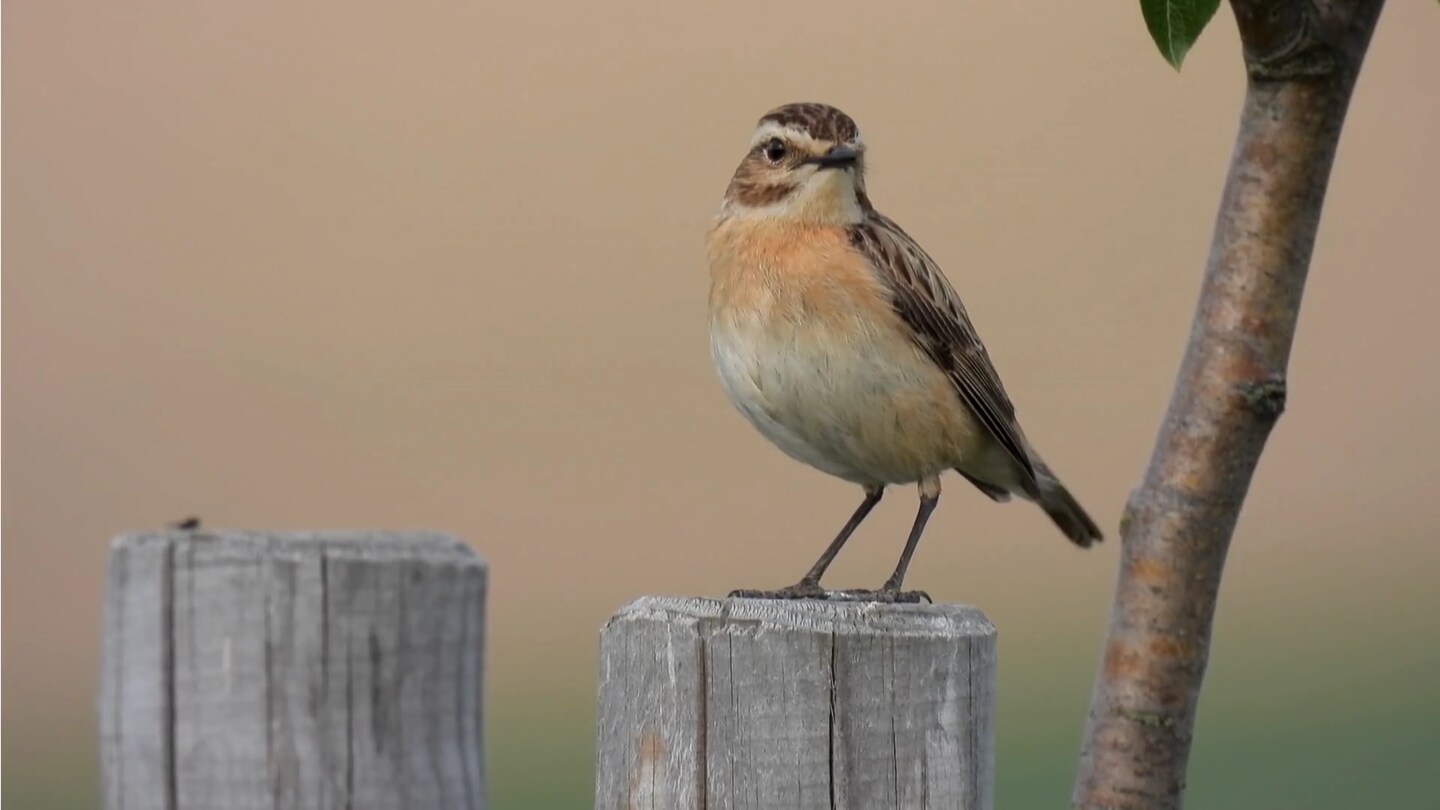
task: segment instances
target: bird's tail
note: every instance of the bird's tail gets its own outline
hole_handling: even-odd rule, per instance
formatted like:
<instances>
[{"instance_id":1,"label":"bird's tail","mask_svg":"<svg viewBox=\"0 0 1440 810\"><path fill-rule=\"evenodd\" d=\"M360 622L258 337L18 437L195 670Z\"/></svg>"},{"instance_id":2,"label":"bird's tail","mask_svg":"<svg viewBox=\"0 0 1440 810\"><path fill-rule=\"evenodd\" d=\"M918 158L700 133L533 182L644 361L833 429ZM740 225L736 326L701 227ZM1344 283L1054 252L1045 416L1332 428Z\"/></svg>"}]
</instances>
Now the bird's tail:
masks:
<instances>
[{"instance_id":1,"label":"bird's tail","mask_svg":"<svg viewBox=\"0 0 1440 810\"><path fill-rule=\"evenodd\" d=\"M1039 490L1038 503L1067 537L1078 546L1085 548L1104 539L1100 529L1044 462L1031 455Z\"/></svg>"}]
</instances>

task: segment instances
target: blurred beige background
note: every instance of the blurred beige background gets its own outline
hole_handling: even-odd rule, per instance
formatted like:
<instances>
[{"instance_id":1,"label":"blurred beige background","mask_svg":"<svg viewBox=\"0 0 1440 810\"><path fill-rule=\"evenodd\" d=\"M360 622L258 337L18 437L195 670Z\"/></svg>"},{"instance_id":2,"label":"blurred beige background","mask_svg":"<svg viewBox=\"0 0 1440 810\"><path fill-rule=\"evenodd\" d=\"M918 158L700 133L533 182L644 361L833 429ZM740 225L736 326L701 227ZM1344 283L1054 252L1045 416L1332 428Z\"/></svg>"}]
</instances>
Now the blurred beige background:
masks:
<instances>
[{"instance_id":1,"label":"blurred beige background","mask_svg":"<svg viewBox=\"0 0 1440 810\"><path fill-rule=\"evenodd\" d=\"M829 100L857 117L871 147L870 187L878 204L921 240L963 292L1032 437L1110 534L1148 455L1186 333L1238 110L1242 77L1233 22L1224 8L1177 76L1153 49L1134 3L725 3L223 3L12 0L4 4L4 798L32 808L94 805L92 702L106 539L196 513L210 526L435 528L460 533L493 563L487 716L495 807L586 806L596 629L619 604L641 593L705 593L789 583L806 568L856 503L856 491L781 457L728 408L708 366L702 237L755 118L785 100ZM1191 775L1193 807L1337 807L1386 796L1402 807L1440 751L1439 497L1440 455L1436 218L1440 208L1440 12L1434 3L1395 3L1385 12L1340 149L1292 365L1290 408L1272 438L1237 532ZM1079 554L1032 507L996 507L955 477L915 562L911 582L944 600L978 603L1002 629L1000 804L1063 804L1108 603L1118 544ZM835 585L874 585L890 571L915 505L910 491L891 496L833 569Z\"/></svg>"}]
</instances>

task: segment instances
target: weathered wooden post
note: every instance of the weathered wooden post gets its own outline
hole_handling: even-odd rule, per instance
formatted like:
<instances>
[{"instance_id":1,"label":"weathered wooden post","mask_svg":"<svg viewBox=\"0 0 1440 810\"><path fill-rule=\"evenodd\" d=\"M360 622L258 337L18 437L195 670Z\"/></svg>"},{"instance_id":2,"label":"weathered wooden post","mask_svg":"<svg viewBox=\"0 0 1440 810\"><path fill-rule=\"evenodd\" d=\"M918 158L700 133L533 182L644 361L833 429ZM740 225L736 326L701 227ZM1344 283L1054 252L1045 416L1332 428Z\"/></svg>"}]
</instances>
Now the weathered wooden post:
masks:
<instances>
[{"instance_id":1,"label":"weathered wooden post","mask_svg":"<svg viewBox=\"0 0 1440 810\"><path fill-rule=\"evenodd\" d=\"M216 808L483 808L485 804L481 711L486 565L462 543L444 535L407 533L275 533L175 531L119 537L111 547L106 600L99 708L103 805L114 810Z\"/></svg>"},{"instance_id":2,"label":"weathered wooden post","mask_svg":"<svg viewBox=\"0 0 1440 810\"><path fill-rule=\"evenodd\" d=\"M643 598L621 609L600 634L596 810L701 810L777 808L948 808L991 810L993 780L995 629L976 608L954 605L887 605L847 602Z\"/></svg>"}]
</instances>

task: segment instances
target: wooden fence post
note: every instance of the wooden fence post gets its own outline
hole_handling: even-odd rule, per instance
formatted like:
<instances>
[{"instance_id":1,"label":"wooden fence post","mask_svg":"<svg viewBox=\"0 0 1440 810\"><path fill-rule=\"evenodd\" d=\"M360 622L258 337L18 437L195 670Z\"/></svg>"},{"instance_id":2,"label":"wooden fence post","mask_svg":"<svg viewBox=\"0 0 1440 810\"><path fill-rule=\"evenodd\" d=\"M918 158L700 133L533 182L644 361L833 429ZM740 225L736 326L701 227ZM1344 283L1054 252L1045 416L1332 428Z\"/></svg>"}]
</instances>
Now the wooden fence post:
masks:
<instances>
[{"instance_id":1,"label":"wooden fence post","mask_svg":"<svg viewBox=\"0 0 1440 810\"><path fill-rule=\"evenodd\" d=\"M645 597L624 607L601 633L595 810L732 810L762 808L950 808L990 810L992 803L994 726L995 629L976 608L954 605L883 605L849 602L730 600Z\"/></svg>"},{"instance_id":2,"label":"wooden fence post","mask_svg":"<svg viewBox=\"0 0 1440 810\"><path fill-rule=\"evenodd\" d=\"M113 542L109 560L99 705L103 806L112 810L216 808L483 808L485 804L481 711L486 565L462 543L444 535L412 533L279 533L176 531L122 536Z\"/></svg>"}]
</instances>

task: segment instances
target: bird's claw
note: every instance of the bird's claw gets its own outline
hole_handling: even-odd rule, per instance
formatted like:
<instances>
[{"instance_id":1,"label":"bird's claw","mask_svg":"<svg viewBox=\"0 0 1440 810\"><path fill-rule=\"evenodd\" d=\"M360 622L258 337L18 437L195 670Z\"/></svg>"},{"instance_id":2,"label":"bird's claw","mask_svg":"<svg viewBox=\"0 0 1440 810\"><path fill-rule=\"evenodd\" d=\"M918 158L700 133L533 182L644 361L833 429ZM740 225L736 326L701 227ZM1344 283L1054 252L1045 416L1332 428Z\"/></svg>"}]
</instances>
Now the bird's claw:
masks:
<instances>
[{"instance_id":1,"label":"bird's claw","mask_svg":"<svg viewBox=\"0 0 1440 810\"><path fill-rule=\"evenodd\" d=\"M933 600L927 592L918 590L904 591L882 588L877 590L865 589L849 589L841 591L831 592L830 598L839 601L849 601L891 604L917 604L923 602L933 604Z\"/></svg>"},{"instance_id":2,"label":"bird's claw","mask_svg":"<svg viewBox=\"0 0 1440 810\"><path fill-rule=\"evenodd\" d=\"M791 600L808 599L815 599L822 600L830 598L831 593L821 588L818 583L802 582L776 590L738 589L729 593L727 598L768 599Z\"/></svg>"},{"instance_id":3,"label":"bird's claw","mask_svg":"<svg viewBox=\"0 0 1440 810\"><path fill-rule=\"evenodd\" d=\"M918 590L904 591L882 588L877 590L863 589L826 590L815 583L801 583L775 590L739 589L729 593L728 598L797 600L801 599L898 604L934 603L928 593Z\"/></svg>"}]
</instances>

